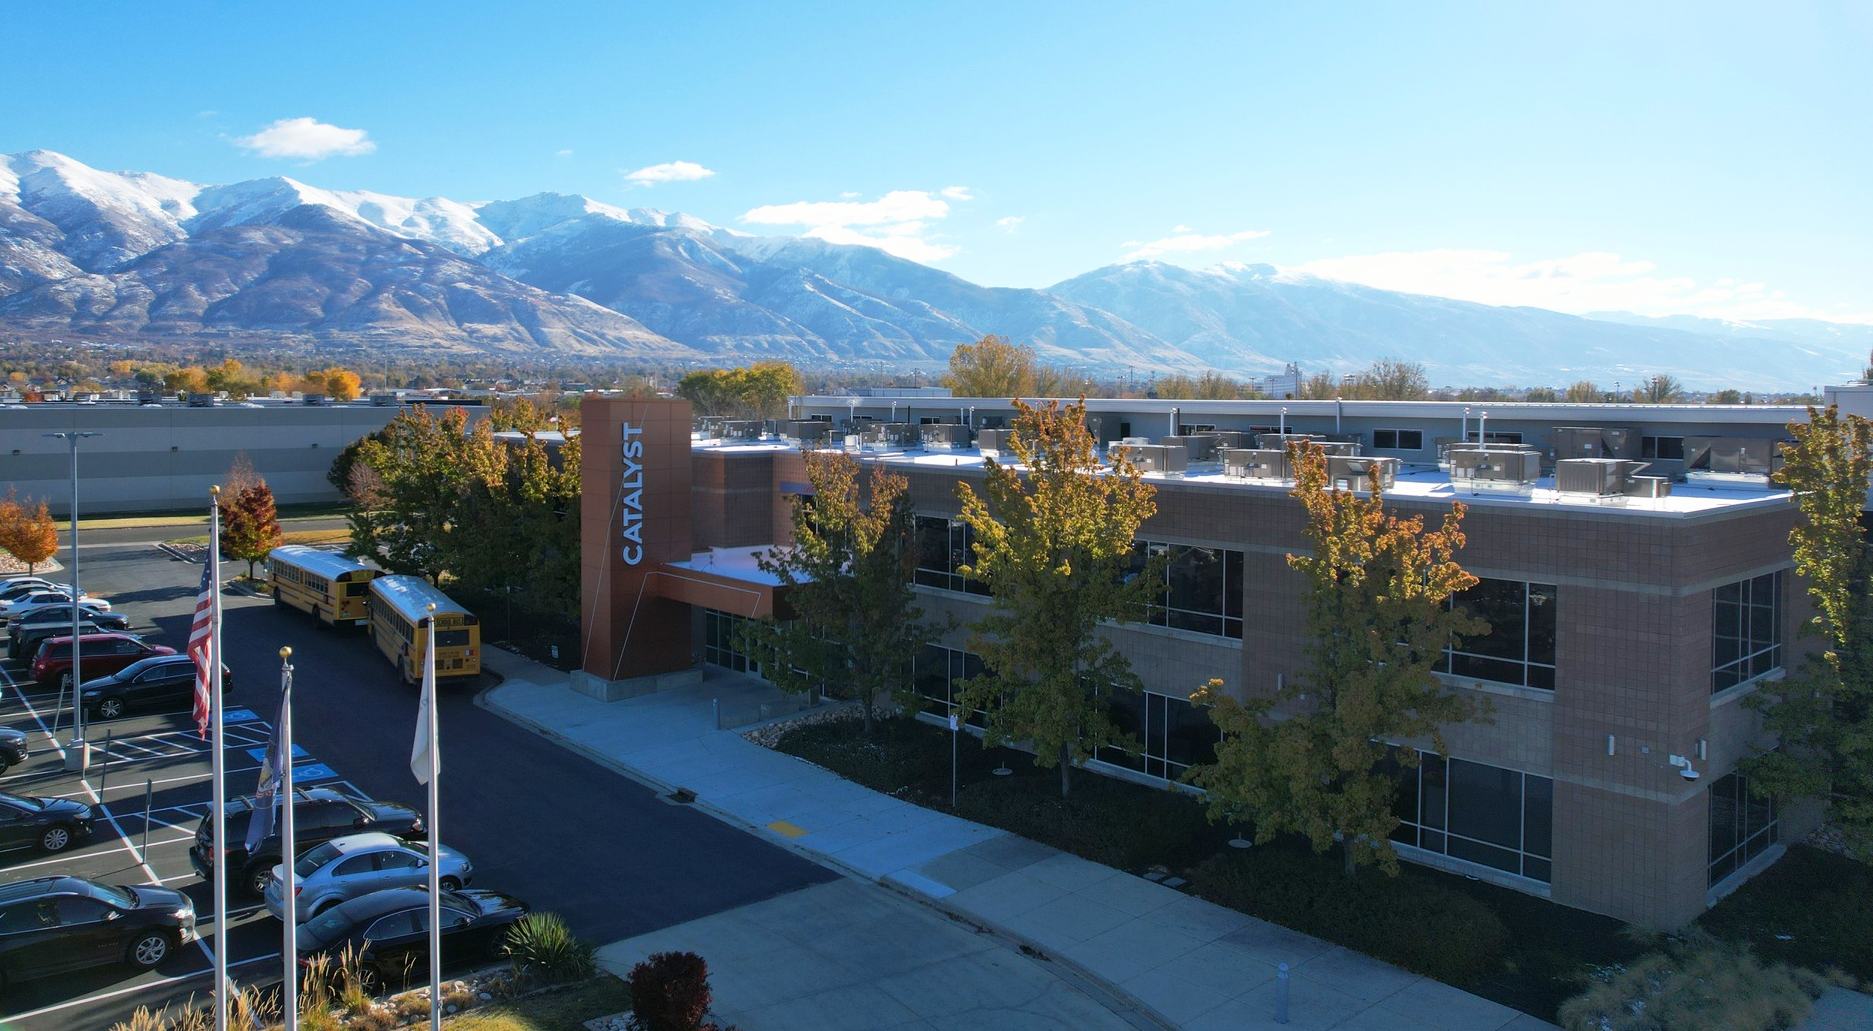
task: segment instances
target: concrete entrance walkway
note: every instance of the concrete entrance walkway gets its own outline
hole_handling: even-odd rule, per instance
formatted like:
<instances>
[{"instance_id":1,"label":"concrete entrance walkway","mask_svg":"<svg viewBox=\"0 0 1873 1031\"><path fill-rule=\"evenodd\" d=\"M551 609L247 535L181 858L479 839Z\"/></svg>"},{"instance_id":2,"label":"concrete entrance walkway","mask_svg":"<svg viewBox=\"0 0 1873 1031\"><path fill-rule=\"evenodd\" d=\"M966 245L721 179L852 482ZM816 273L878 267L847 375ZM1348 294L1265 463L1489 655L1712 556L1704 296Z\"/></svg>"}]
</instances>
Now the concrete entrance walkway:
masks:
<instances>
[{"instance_id":1,"label":"concrete entrance walkway","mask_svg":"<svg viewBox=\"0 0 1873 1031\"><path fill-rule=\"evenodd\" d=\"M1150 1031L1152 1024L1129 1022L1042 965L925 907L850 879L843 879L603 947L599 965L621 976L654 951L694 951L709 961L716 1016L747 1031L853 1031L891 1028L906 1031L1025 1029L1036 1031Z\"/></svg>"},{"instance_id":2,"label":"concrete entrance walkway","mask_svg":"<svg viewBox=\"0 0 1873 1031\"><path fill-rule=\"evenodd\" d=\"M486 660L507 679L482 699L490 708L665 791L688 788L702 808L864 880L889 885L969 924L989 929L1129 1002L1161 1025L1198 1031L1290 1028L1407 1031L1530 1031L1553 1028L1544 1021L1364 956L1000 831L919 807L849 782L814 765L751 743L734 730L715 730L716 707L745 707L773 688L755 679L711 668L702 686L605 704L570 691L563 673L497 651ZM742 981L728 952L688 945L710 958L726 1016L730 1005L749 1031L795 1026L789 1002L822 993L830 1005L839 976L817 971L846 951L800 955L798 975L815 987L789 997L757 956L746 957L752 972ZM724 914L606 949L612 963L685 941L720 942L737 921L771 921L766 902L754 914ZM973 990L987 1000L1021 996L1022 979L998 965L923 974L953 993ZM874 1017L842 1008L839 1027L887 1028L907 1010L907 995L851 991L878 1004ZM1273 1023L1277 963L1292 967L1290 1024ZM827 936L843 933L838 908L830 906L813 926ZM948 1014L911 1011L910 1019L947 1027ZM866 940L865 907L854 907L857 943ZM976 1027L1043 1027L1047 1023L972 1023Z\"/></svg>"}]
</instances>

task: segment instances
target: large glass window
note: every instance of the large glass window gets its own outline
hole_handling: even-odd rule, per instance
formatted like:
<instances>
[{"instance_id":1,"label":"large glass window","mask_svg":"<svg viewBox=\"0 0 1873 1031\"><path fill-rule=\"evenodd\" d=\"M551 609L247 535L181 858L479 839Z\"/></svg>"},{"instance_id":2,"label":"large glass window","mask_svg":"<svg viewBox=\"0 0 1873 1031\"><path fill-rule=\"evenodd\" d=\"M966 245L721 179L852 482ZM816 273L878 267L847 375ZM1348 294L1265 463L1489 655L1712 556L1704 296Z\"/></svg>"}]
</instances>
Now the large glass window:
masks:
<instances>
[{"instance_id":1,"label":"large glass window","mask_svg":"<svg viewBox=\"0 0 1873 1031\"><path fill-rule=\"evenodd\" d=\"M705 662L741 672L761 672L759 664L751 661L741 638L742 628L751 622L747 617L712 609L704 609L704 635L703 658Z\"/></svg>"},{"instance_id":2,"label":"large glass window","mask_svg":"<svg viewBox=\"0 0 1873 1031\"><path fill-rule=\"evenodd\" d=\"M1735 872L1779 840L1779 823L1774 799L1755 796L1751 791L1746 776L1732 773L1713 782L1710 789L1709 810L1709 860L1708 883L1714 885Z\"/></svg>"},{"instance_id":3,"label":"large glass window","mask_svg":"<svg viewBox=\"0 0 1873 1031\"><path fill-rule=\"evenodd\" d=\"M1550 690L1554 689L1557 592L1555 585L1507 580L1481 579L1477 585L1453 597L1451 604L1490 625L1490 633L1465 637L1447 650L1437 669L1455 676Z\"/></svg>"},{"instance_id":4,"label":"large glass window","mask_svg":"<svg viewBox=\"0 0 1873 1031\"><path fill-rule=\"evenodd\" d=\"M964 680L982 675L987 670L980 656L974 653L937 645L925 645L913 662L912 681L915 691L926 700L922 710L946 719ZM980 727L984 725L986 716L985 710L976 709L970 716L969 724Z\"/></svg>"},{"instance_id":5,"label":"large glass window","mask_svg":"<svg viewBox=\"0 0 1873 1031\"><path fill-rule=\"evenodd\" d=\"M1099 747L1095 757L1110 764L1136 770L1152 777L1178 781L1192 765L1214 763L1221 733L1205 712L1185 698L1148 692L1142 693L1115 690L1110 697L1110 717L1118 728L1138 741L1142 750L1135 756L1115 747Z\"/></svg>"},{"instance_id":6,"label":"large glass window","mask_svg":"<svg viewBox=\"0 0 1873 1031\"><path fill-rule=\"evenodd\" d=\"M1719 587L1713 593L1713 647L1711 688L1714 693L1761 675L1781 666L1781 601L1782 575L1779 571Z\"/></svg>"},{"instance_id":7,"label":"large glass window","mask_svg":"<svg viewBox=\"0 0 1873 1031\"><path fill-rule=\"evenodd\" d=\"M1138 541L1134 544L1133 569L1142 570L1150 556L1168 555L1164 593L1153 603L1140 621L1148 624L1240 639L1242 635L1242 596L1244 553L1238 550Z\"/></svg>"},{"instance_id":8,"label":"large glass window","mask_svg":"<svg viewBox=\"0 0 1873 1031\"><path fill-rule=\"evenodd\" d=\"M1552 818L1552 779L1460 759L1446 759L1434 753L1419 752L1420 764L1416 770L1392 764L1399 783L1394 810L1401 822L1391 837L1396 842L1543 882L1551 882Z\"/></svg>"},{"instance_id":9,"label":"large glass window","mask_svg":"<svg viewBox=\"0 0 1873 1031\"><path fill-rule=\"evenodd\" d=\"M958 568L973 560L973 531L961 520L940 517L918 516L916 520L917 544L917 564L913 577L915 584L949 590L984 595L989 593L987 584L964 577Z\"/></svg>"}]
</instances>

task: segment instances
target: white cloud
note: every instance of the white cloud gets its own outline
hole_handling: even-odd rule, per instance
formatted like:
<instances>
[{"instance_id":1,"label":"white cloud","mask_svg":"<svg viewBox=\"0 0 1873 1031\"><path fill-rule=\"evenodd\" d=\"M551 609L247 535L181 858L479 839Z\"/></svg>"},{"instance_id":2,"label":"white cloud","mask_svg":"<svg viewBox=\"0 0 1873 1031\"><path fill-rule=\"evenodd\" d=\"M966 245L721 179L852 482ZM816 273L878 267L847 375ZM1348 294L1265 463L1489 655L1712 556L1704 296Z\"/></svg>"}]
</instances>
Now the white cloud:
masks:
<instances>
[{"instance_id":1,"label":"white cloud","mask_svg":"<svg viewBox=\"0 0 1873 1031\"><path fill-rule=\"evenodd\" d=\"M334 156L357 156L372 153L377 148L363 129L348 129L320 122L309 117L277 120L259 132L236 140L238 145L263 157L315 161Z\"/></svg>"},{"instance_id":2,"label":"white cloud","mask_svg":"<svg viewBox=\"0 0 1873 1031\"><path fill-rule=\"evenodd\" d=\"M958 201L972 201L974 198L970 192L970 188L965 186L949 186L940 191L943 197Z\"/></svg>"},{"instance_id":3,"label":"white cloud","mask_svg":"<svg viewBox=\"0 0 1873 1031\"><path fill-rule=\"evenodd\" d=\"M949 215L949 203L925 190L892 191L873 201L845 200L830 202L798 202L757 207L740 216L743 222L765 225L805 227L804 236L833 242L877 247L900 257L925 263L942 260L960 252L958 247L933 242L925 237L933 224Z\"/></svg>"},{"instance_id":4,"label":"white cloud","mask_svg":"<svg viewBox=\"0 0 1873 1031\"><path fill-rule=\"evenodd\" d=\"M1192 232L1185 226L1176 226L1173 231L1180 234L1150 242L1128 241L1120 245L1131 250L1126 256L1126 261L1154 257L1169 253L1181 253L1224 248L1239 242L1270 236L1270 231L1243 231L1225 235L1205 235Z\"/></svg>"},{"instance_id":5,"label":"white cloud","mask_svg":"<svg viewBox=\"0 0 1873 1031\"><path fill-rule=\"evenodd\" d=\"M1192 228L1186 225L1179 225L1172 228L1172 232L1179 234L1188 234L1194 232Z\"/></svg>"},{"instance_id":6,"label":"white cloud","mask_svg":"<svg viewBox=\"0 0 1873 1031\"><path fill-rule=\"evenodd\" d=\"M1785 291L1767 291L1766 284L1725 276L1703 286L1691 277L1662 274L1652 261L1630 260L1609 252L1586 252L1569 257L1518 262L1502 251L1444 249L1415 252L1396 252L1314 260L1295 267L1297 271L1404 292L1446 297L1493 305L1534 307L1579 314L1597 311L1628 311L1643 315L1691 314L1704 317L1746 321L1779 318L1815 317L1839 321L1873 322L1873 313L1850 315L1817 309L1788 300Z\"/></svg>"},{"instance_id":7,"label":"white cloud","mask_svg":"<svg viewBox=\"0 0 1873 1031\"><path fill-rule=\"evenodd\" d=\"M555 152L555 156L558 157L563 158L572 156L574 152L572 149L560 149Z\"/></svg>"},{"instance_id":8,"label":"white cloud","mask_svg":"<svg viewBox=\"0 0 1873 1031\"><path fill-rule=\"evenodd\" d=\"M1024 222L1026 216L1008 216L997 220L995 225L1007 232L1013 233L1020 224Z\"/></svg>"},{"instance_id":9,"label":"white cloud","mask_svg":"<svg viewBox=\"0 0 1873 1031\"><path fill-rule=\"evenodd\" d=\"M714 176L715 172L696 163L685 161L676 161L644 167L623 175L630 184L649 187L662 183L694 181Z\"/></svg>"}]
</instances>

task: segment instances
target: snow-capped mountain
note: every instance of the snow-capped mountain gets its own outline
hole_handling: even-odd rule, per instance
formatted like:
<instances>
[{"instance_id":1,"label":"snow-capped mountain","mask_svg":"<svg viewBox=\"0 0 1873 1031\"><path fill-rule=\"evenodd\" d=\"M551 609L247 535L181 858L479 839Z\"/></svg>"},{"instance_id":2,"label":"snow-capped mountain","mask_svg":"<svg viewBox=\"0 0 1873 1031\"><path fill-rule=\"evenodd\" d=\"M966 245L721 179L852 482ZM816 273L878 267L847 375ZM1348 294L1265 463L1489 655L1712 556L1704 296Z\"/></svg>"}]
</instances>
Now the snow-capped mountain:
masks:
<instances>
[{"instance_id":1,"label":"snow-capped mountain","mask_svg":"<svg viewBox=\"0 0 1873 1031\"><path fill-rule=\"evenodd\" d=\"M588 198L550 193L482 203L323 189L282 176L210 187L145 172L102 172L58 153L0 154L0 330L16 336L253 343L284 339L342 346L524 352L668 361L778 357L806 363L882 361L892 367L940 365L957 345L993 332L1035 347L1043 361L1101 371L1271 373L1294 361L1309 371L1349 372L1383 356L1420 362L1439 384L1564 384L1579 379L1634 381L1668 371L1690 387L1802 388L1859 374L1873 340L1873 328L1798 321L1750 324L1608 315L1589 318L1398 293L1258 265L1224 264L1200 271L1147 261L1101 268L1043 290L989 288L879 250L806 238L750 236L679 213L617 207Z\"/></svg>"},{"instance_id":2,"label":"snow-capped mountain","mask_svg":"<svg viewBox=\"0 0 1873 1031\"><path fill-rule=\"evenodd\" d=\"M1298 362L1305 369L1353 370L1382 355L1400 357L1425 365L1433 383L1459 385L1565 385L1577 380L1635 383L1654 373L1669 373L1691 388L1801 389L1859 374L1868 346L1852 331L1835 340L1768 333L1715 334L1672 320L1585 318L1535 308L1494 306L1379 289L1261 265L1226 263L1197 271L1149 261L1104 267L1052 286L1050 293L1116 314L1218 368L1267 369L1269 360Z\"/></svg>"}]
</instances>

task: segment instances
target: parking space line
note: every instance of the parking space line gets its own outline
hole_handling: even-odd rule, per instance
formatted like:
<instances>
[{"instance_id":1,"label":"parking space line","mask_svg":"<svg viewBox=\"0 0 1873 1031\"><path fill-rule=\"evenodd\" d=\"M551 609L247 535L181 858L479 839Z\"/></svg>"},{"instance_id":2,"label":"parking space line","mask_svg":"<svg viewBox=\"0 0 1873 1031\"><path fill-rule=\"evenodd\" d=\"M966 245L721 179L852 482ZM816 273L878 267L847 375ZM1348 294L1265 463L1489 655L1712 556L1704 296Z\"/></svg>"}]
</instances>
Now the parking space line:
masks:
<instances>
[{"instance_id":1,"label":"parking space line","mask_svg":"<svg viewBox=\"0 0 1873 1031\"><path fill-rule=\"evenodd\" d=\"M108 806L92 791L88 782L80 779L91 799L102 812L117 833L121 847L135 860L152 883L159 877L148 864L145 857L141 856L131 847L129 838ZM47 728L37 711L21 696L21 700L42 734L51 742L63 763L65 750ZM198 937L195 942L201 950L212 961L214 955L202 938ZM4 680L7 687L13 687L11 676L4 669L0 669L0 680ZM221 933L222 929L218 922L217 933Z\"/></svg>"},{"instance_id":2,"label":"parking space line","mask_svg":"<svg viewBox=\"0 0 1873 1031\"><path fill-rule=\"evenodd\" d=\"M61 853L54 856L43 859L21 864L11 865L7 867L9 873L57 863L68 863L74 858L74 854L68 853ZM152 848L159 846L192 841L194 837L192 833L182 837L163 840L153 840L149 843ZM179 827L175 828L179 830L186 829ZM153 875L153 871L148 871Z\"/></svg>"},{"instance_id":3,"label":"parking space line","mask_svg":"<svg viewBox=\"0 0 1873 1031\"><path fill-rule=\"evenodd\" d=\"M106 1001L119 996L152 989L165 985L207 977L212 979L213 972L212 968L183 975L162 977L152 982L143 983L69 1000L62 1003L23 1013L10 1015L7 1019L15 1022L59 1012L77 1006ZM242 960L230 960L229 969L261 962L280 960L280 953L276 952L271 954Z\"/></svg>"}]
</instances>

